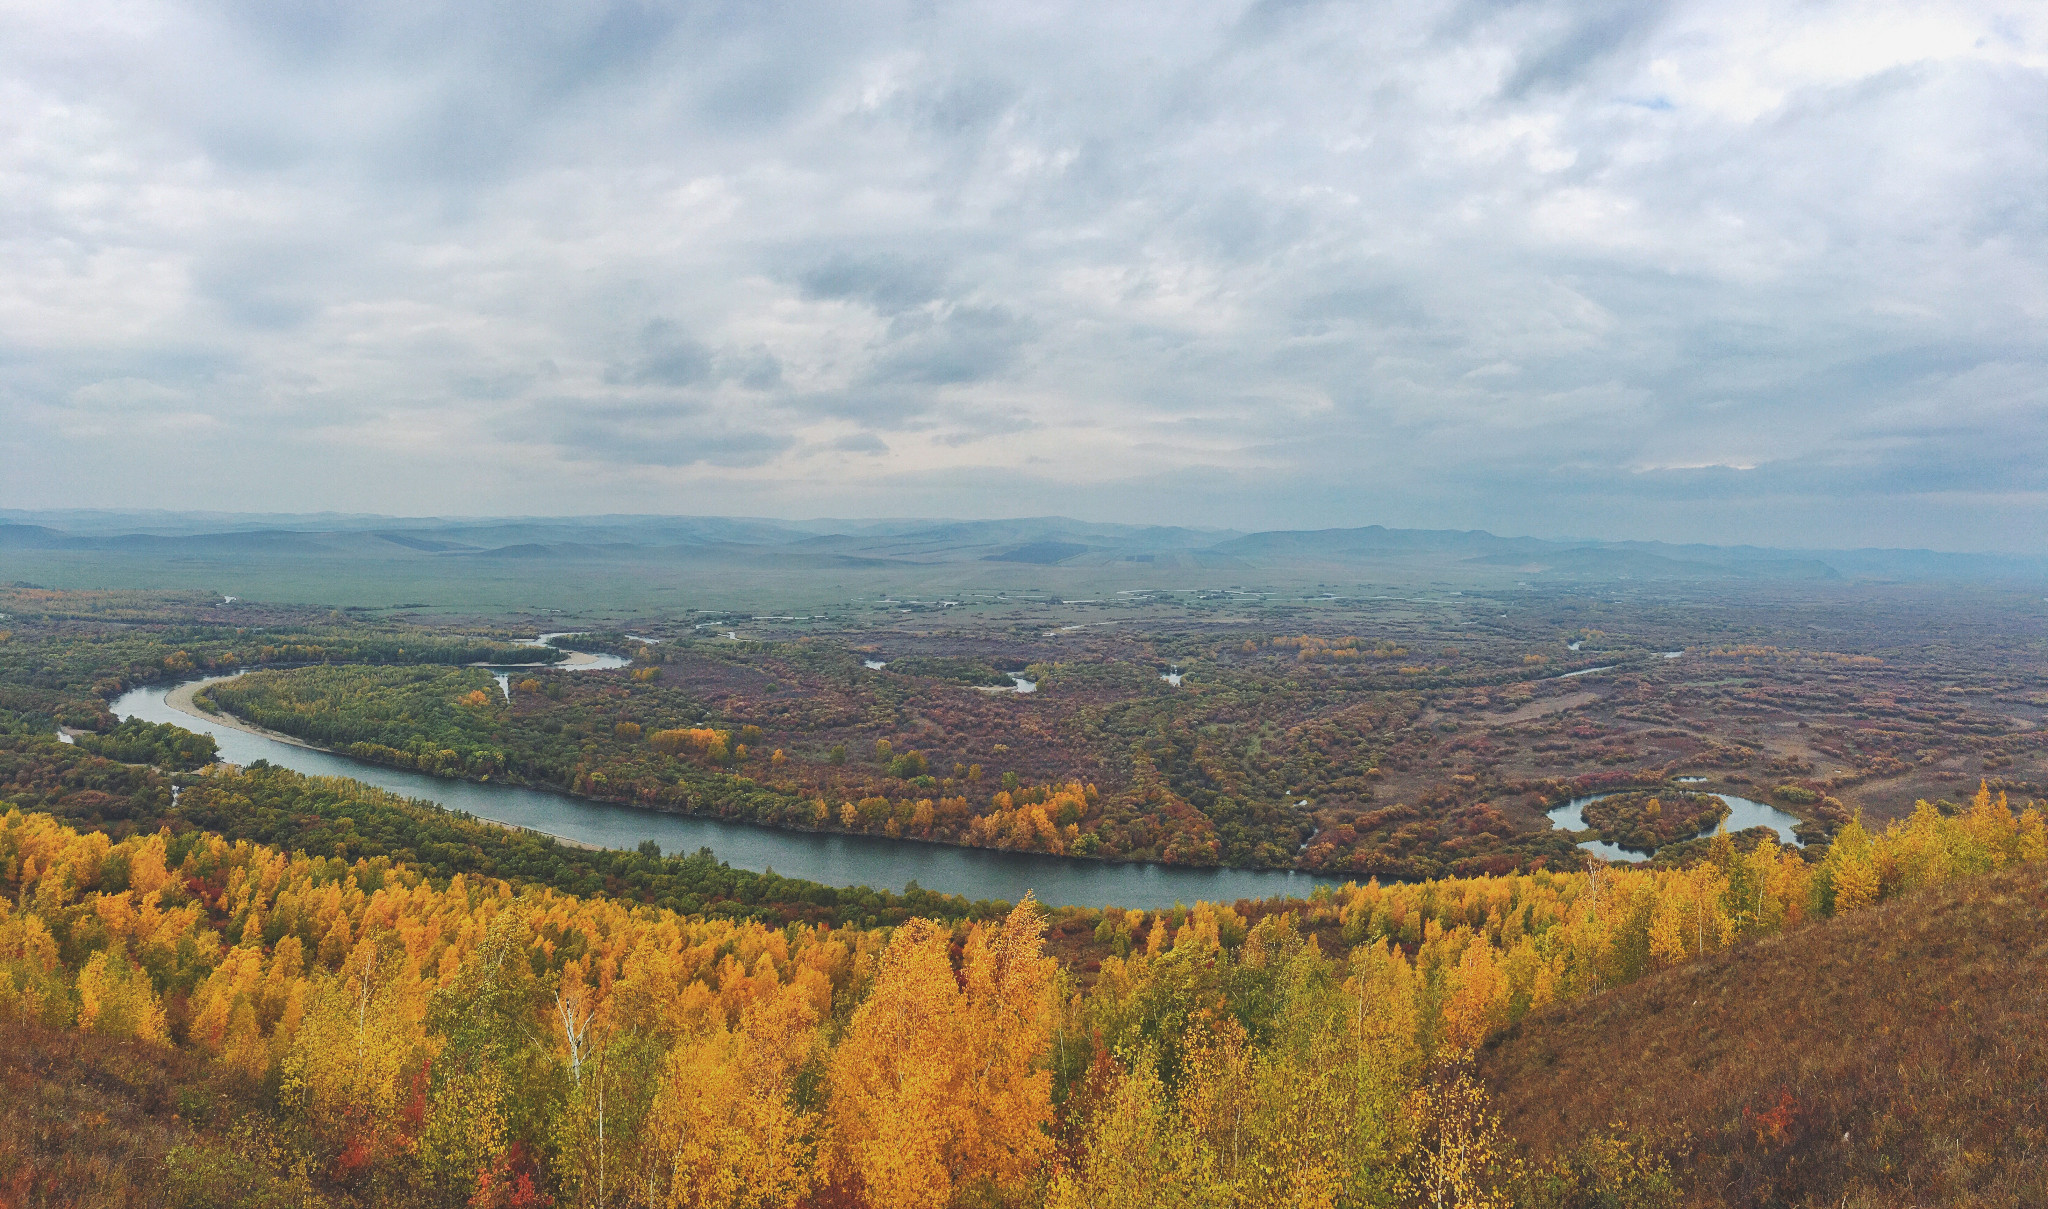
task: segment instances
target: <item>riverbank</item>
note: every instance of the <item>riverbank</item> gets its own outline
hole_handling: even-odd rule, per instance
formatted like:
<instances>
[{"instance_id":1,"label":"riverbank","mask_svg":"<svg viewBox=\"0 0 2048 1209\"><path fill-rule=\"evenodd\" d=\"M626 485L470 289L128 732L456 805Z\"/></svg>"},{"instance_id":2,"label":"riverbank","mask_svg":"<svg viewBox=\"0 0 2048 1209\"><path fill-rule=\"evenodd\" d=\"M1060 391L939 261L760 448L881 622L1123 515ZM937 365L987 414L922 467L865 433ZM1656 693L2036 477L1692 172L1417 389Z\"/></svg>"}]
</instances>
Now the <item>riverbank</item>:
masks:
<instances>
[{"instance_id":1,"label":"riverbank","mask_svg":"<svg viewBox=\"0 0 2048 1209\"><path fill-rule=\"evenodd\" d=\"M208 713L200 709L194 700L196 693L205 686L232 677L218 677L179 685L167 692L164 698L165 706L194 718L274 741L313 751L326 750L296 737L248 723L224 711Z\"/></svg>"},{"instance_id":2,"label":"riverbank","mask_svg":"<svg viewBox=\"0 0 2048 1209\"><path fill-rule=\"evenodd\" d=\"M477 822L508 831L524 832L544 837L564 846L589 851L605 851L610 850L600 845L579 840L558 834L497 819L471 814L470 818Z\"/></svg>"},{"instance_id":3,"label":"riverbank","mask_svg":"<svg viewBox=\"0 0 2048 1209\"><path fill-rule=\"evenodd\" d=\"M194 698L199 690L209 685L233 677L214 677L180 685L166 692L163 700L167 707L197 720L226 727L250 735L340 759L355 760L346 753L323 747L289 734L259 726L236 717L224 709L209 714L198 707ZM479 821L516 830L530 831L575 846L597 850L599 846L531 827L476 815ZM475 785L489 784L488 780L479 781L466 778L444 778L448 780ZM544 792L567 793L550 785L528 787ZM384 768L389 766L363 761L367 767ZM604 799L587 799L598 803Z\"/></svg>"}]
</instances>

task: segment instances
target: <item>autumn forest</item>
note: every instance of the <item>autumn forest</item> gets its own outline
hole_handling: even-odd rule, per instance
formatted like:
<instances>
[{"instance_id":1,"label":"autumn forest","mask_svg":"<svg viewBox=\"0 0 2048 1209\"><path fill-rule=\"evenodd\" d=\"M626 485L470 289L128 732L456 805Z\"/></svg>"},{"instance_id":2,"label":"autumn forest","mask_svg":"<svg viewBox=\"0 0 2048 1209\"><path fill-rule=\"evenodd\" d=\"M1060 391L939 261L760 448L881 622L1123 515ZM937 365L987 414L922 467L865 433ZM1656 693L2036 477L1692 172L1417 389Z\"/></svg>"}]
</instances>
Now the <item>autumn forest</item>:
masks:
<instances>
[{"instance_id":1,"label":"autumn forest","mask_svg":"<svg viewBox=\"0 0 2048 1209\"><path fill-rule=\"evenodd\" d=\"M610 615L537 648L550 619L234 603L193 594L0 590L0 1015L10 1036L0 1126L0 1204L631 1206L1562 1206L2032 1204L2048 1193L2048 1052L1993 937L2048 927L2042 636L1995 593L1912 589L1608 595L1561 587L1401 602L1309 593L897 604L817 618ZM711 851L580 847L344 779L222 762L206 728L232 721L381 767L802 833L1015 851L1071 860L1313 871L1327 880L1313 895L1164 907L990 899L969 887L837 886L732 866ZM183 726L116 717L123 692L202 681ZM1858 982L1931 933L1952 935L1885 986ZM1728 801L1766 803L1786 824L1730 828ZM1957 1081L1912 1082L1915 1064L1955 1070ZM1633 1100L1589 1072L1624 1067ZM1583 801L1580 832L1548 813Z\"/></svg>"}]
</instances>

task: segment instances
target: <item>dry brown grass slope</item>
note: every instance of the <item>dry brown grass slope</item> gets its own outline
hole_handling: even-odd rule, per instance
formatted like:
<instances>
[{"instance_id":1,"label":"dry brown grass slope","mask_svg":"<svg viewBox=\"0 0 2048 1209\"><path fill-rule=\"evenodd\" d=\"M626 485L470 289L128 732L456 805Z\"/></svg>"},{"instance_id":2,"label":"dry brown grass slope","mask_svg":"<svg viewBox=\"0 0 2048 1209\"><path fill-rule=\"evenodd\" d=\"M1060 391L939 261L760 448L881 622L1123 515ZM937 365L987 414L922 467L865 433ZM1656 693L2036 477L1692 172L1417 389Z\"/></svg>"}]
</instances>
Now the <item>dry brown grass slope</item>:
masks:
<instances>
[{"instance_id":1,"label":"dry brown grass slope","mask_svg":"<svg viewBox=\"0 0 2048 1209\"><path fill-rule=\"evenodd\" d=\"M199 1060L159 1046L48 1029L10 1018L0 1029L0 1206L150 1206L163 1204L161 1173L166 1153L192 1134L177 1114L178 1090L195 1082Z\"/></svg>"},{"instance_id":2,"label":"dry brown grass slope","mask_svg":"<svg viewBox=\"0 0 2048 1209\"><path fill-rule=\"evenodd\" d=\"M247 1116L256 1104L254 1087L220 1081L198 1053L141 1041L107 1038L11 1018L0 1021L0 1209L213 1209L237 1205L253 1209L317 1209L329 1201L307 1183L284 1178L254 1136L227 1136L221 1128Z\"/></svg>"},{"instance_id":3,"label":"dry brown grass slope","mask_svg":"<svg viewBox=\"0 0 2048 1209\"><path fill-rule=\"evenodd\" d=\"M1480 1063L1509 1129L1536 1154L1566 1152L1584 1134L1616 1124L1667 1141L1690 1136L1690 1157L1682 1162L1694 1204L1748 1206L2048 1206L2048 870L2037 866L1966 879L1750 945L1531 1017L1489 1046Z\"/></svg>"}]
</instances>

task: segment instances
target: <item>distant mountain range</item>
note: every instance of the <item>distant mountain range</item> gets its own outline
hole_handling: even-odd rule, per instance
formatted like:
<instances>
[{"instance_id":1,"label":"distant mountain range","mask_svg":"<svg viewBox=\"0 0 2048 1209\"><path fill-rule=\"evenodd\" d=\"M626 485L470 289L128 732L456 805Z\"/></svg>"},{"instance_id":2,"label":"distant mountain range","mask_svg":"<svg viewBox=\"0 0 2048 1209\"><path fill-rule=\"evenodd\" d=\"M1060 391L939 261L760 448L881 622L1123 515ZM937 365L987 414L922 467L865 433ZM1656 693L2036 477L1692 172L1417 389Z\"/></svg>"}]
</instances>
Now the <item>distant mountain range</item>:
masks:
<instances>
[{"instance_id":1,"label":"distant mountain range","mask_svg":"<svg viewBox=\"0 0 2048 1209\"><path fill-rule=\"evenodd\" d=\"M0 561L11 551L75 552L169 558L369 558L468 561L526 559L737 563L780 567L929 566L975 561L1050 567L1140 567L1255 571L1279 566L1344 568L1407 562L1452 563L1530 578L1600 580L2048 579L2048 558L1912 550L1787 550L1756 547L1508 538L1481 531L1362 528L1255 532L1094 523L1056 517L977 521L915 519L786 521L760 518L627 516L555 518L400 518L343 514L279 515L0 510Z\"/></svg>"}]
</instances>

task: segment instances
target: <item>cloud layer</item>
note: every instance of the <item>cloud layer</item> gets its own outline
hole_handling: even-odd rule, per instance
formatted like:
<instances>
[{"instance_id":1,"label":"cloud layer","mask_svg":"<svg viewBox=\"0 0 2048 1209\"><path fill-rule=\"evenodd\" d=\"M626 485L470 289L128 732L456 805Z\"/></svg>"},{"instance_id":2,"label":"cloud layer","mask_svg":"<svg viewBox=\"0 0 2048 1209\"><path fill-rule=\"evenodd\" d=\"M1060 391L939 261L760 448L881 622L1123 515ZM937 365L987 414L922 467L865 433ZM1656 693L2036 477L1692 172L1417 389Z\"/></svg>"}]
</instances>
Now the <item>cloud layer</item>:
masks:
<instances>
[{"instance_id":1,"label":"cloud layer","mask_svg":"<svg viewBox=\"0 0 2048 1209\"><path fill-rule=\"evenodd\" d=\"M181 3L70 1L0 11L0 505L469 512L1045 515L1259 527L1392 523L1559 535L2029 550L2048 538L2048 20L2039 4L1495 3L1177 5Z\"/></svg>"}]
</instances>

